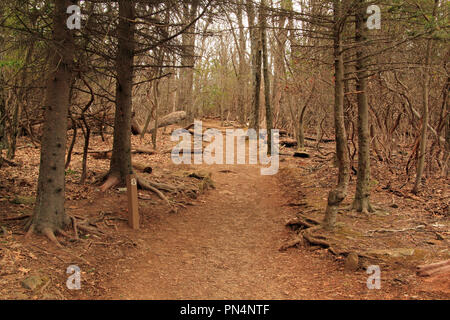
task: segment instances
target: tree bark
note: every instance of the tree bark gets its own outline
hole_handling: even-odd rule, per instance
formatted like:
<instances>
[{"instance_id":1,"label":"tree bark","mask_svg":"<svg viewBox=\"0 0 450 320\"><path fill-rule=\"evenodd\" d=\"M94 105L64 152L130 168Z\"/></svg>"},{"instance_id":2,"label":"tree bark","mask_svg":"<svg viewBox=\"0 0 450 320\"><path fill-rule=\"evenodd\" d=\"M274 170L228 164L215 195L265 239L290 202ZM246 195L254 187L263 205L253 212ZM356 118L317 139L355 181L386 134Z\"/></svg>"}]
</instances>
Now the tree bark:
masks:
<instances>
[{"instance_id":1,"label":"tree bark","mask_svg":"<svg viewBox=\"0 0 450 320\"><path fill-rule=\"evenodd\" d=\"M260 108L260 97L261 77L261 73L262 55L260 34L256 27L256 20L255 9L253 4L251 0L247 0L246 5L247 12L249 24L251 41L252 63L252 110L252 115L251 120L250 127L255 129L257 131L259 130L260 116L259 118Z\"/></svg>"},{"instance_id":2,"label":"tree bark","mask_svg":"<svg viewBox=\"0 0 450 320\"><path fill-rule=\"evenodd\" d=\"M334 118L336 142L336 154L338 162L339 171L338 176L338 183L335 189L331 190L328 196L328 201L323 224L324 228L330 230L334 228L336 220L337 211L340 203L346 198L349 180L349 160L346 131L344 121L344 70L344 66L342 48L342 35L341 24L343 19L342 14L342 4L340 0L333 0L334 22L333 30L334 46L334 59L335 77Z\"/></svg>"},{"instance_id":3,"label":"tree bark","mask_svg":"<svg viewBox=\"0 0 450 320\"><path fill-rule=\"evenodd\" d=\"M266 118L267 138L267 142L268 146L267 153L271 155L272 137L273 121L271 104L270 95L270 84L268 59L267 36L267 4L266 0L262 0L261 5L260 25L261 31L261 40L263 55L263 64L264 86L265 106Z\"/></svg>"},{"instance_id":4,"label":"tree bark","mask_svg":"<svg viewBox=\"0 0 450 320\"><path fill-rule=\"evenodd\" d=\"M54 238L54 232L67 226L70 220L64 209L65 195L65 153L67 133L67 119L69 103L70 87L72 76L74 49L73 33L66 26L66 8L78 1L54 0L53 34L53 45L56 46L50 61L50 68L51 72L47 81L44 118L45 117L41 147L40 164L36 202L31 220L30 232L39 232L45 234L50 238Z\"/></svg>"},{"instance_id":5,"label":"tree bark","mask_svg":"<svg viewBox=\"0 0 450 320\"><path fill-rule=\"evenodd\" d=\"M3 76L0 72L0 159L2 155L2 150L7 147L6 142L5 132L6 114L6 106L5 91L3 85Z\"/></svg>"},{"instance_id":6,"label":"tree bark","mask_svg":"<svg viewBox=\"0 0 450 320\"><path fill-rule=\"evenodd\" d=\"M195 28L196 24L194 22L182 36L183 53L181 59L181 64L183 67L180 72L180 87L178 99L178 106L179 110L183 110L187 113L186 122L189 123L194 120L193 109L193 87L194 75L195 53ZM195 19L199 4L198 0L192 1L183 1L183 7L184 23L189 24Z\"/></svg>"},{"instance_id":7,"label":"tree bark","mask_svg":"<svg viewBox=\"0 0 450 320\"><path fill-rule=\"evenodd\" d=\"M356 190L355 196L352 207L359 212L367 213L373 211L369 200L370 194L370 144L369 121L367 94L367 67L369 63L367 57L367 52L366 47L367 35L365 19L366 4L366 0L358 0L355 17L355 39L357 48L356 59L356 67L357 81L356 85L358 112L358 166Z\"/></svg>"},{"instance_id":8,"label":"tree bark","mask_svg":"<svg viewBox=\"0 0 450 320\"><path fill-rule=\"evenodd\" d=\"M135 28L133 22L135 15L134 1L119 1L119 21L117 33L118 37L118 53L116 59L116 105L114 127L114 131L113 150L110 165L110 169L107 181L102 185L101 190L105 190L111 187L115 184L124 182L127 175L132 173L131 156L131 126L132 104L133 71L134 49L135 44L134 40Z\"/></svg>"},{"instance_id":9,"label":"tree bark","mask_svg":"<svg viewBox=\"0 0 450 320\"><path fill-rule=\"evenodd\" d=\"M242 11L243 0L240 0L237 6L237 18L239 30L239 63L238 82L239 86L238 97L238 104L239 112L238 110L239 120L242 125L246 122L247 112L247 107L245 102L245 98L247 86L246 76L245 76L247 68L246 54L246 41L244 32L243 17L243 9Z\"/></svg>"},{"instance_id":10,"label":"tree bark","mask_svg":"<svg viewBox=\"0 0 450 320\"><path fill-rule=\"evenodd\" d=\"M418 151L417 163L416 178L412 193L417 194L422 183L422 178L425 165L425 156L427 145L429 118L429 96L430 74L431 55L433 43L431 37L427 40L425 62L423 68L423 97L422 124L421 134L420 139L420 143ZM435 0L432 17L435 18L438 4L439 4L439 0Z\"/></svg>"}]
</instances>

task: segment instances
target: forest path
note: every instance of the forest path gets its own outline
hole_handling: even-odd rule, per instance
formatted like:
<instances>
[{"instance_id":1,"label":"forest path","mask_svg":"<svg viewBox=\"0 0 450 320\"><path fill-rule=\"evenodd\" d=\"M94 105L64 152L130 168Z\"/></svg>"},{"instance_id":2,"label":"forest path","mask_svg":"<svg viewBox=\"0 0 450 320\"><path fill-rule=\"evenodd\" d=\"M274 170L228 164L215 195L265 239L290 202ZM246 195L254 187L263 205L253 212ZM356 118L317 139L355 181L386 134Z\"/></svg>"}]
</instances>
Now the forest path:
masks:
<instances>
[{"instance_id":1,"label":"forest path","mask_svg":"<svg viewBox=\"0 0 450 320\"><path fill-rule=\"evenodd\" d=\"M216 189L209 191L200 197L200 203L176 214L168 215L148 232L144 239L148 248L148 254L140 261L131 266L133 270L114 280L110 298L117 299L314 299L357 298L370 293L366 286L367 275L363 272L349 274L340 270L331 256L303 249L292 249L285 252L279 252L280 246L291 236L284 222L295 215L293 209L285 206L286 200L283 195L276 176L262 176L257 166L237 165L235 166L208 166L208 170L212 172ZM231 170L231 172L220 172L224 170Z\"/></svg>"}]
</instances>

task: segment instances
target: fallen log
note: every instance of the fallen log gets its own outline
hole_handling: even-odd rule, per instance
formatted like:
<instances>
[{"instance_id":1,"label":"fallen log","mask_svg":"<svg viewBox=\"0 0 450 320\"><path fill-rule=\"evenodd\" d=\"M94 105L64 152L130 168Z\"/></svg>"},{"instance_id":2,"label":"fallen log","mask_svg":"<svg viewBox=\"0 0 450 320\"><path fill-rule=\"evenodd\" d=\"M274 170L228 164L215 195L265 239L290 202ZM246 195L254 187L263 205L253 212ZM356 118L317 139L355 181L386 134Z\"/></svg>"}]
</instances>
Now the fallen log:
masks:
<instances>
[{"instance_id":1,"label":"fallen log","mask_svg":"<svg viewBox=\"0 0 450 320\"><path fill-rule=\"evenodd\" d=\"M168 114L160 119L159 118L158 124L158 128L165 127L179 122L185 119L186 117L186 112L184 111L179 111ZM144 127L145 126L141 125L136 117L132 117L132 132L135 136L136 135L142 134ZM151 121L148 126L147 129L147 133L152 133L154 132L155 122Z\"/></svg>"},{"instance_id":2,"label":"fallen log","mask_svg":"<svg viewBox=\"0 0 450 320\"><path fill-rule=\"evenodd\" d=\"M421 265L417 266L417 275L420 276L430 276L447 272L450 272L450 259L448 260L439 262L426 265Z\"/></svg>"},{"instance_id":3,"label":"fallen log","mask_svg":"<svg viewBox=\"0 0 450 320\"><path fill-rule=\"evenodd\" d=\"M304 158L310 158L310 154L304 151L296 151L295 153L294 151L293 157Z\"/></svg>"},{"instance_id":4,"label":"fallen log","mask_svg":"<svg viewBox=\"0 0 450 320\"><path fill-rule=\"evenodd\" d=\"M321 139L320 142L323 143L328 143L335 142L335 139ZM316 138L306 137L305 136L305 140L314 141L318 142L317 141L317 139Z\"/></svg>"},{"instance_id":5,"label":"fallen log","mask_svg":"<svg viewBox=\"0 0 450 320\"><path fill-rule=\"evenodd\" d=\"M86 153L91 154L93 154L93 157L97 159L110 159L112 155L112 149L109 149L105 150L91 150ZM135 148L130 152L133 154L145 154L152 155L156 153L154 150L138 147L139 148ZM74 154L83 154L83 152L74 152Z\"/></svg>"},{"instance_id":6,"label":"fallen log","mask_svg":"<svg viewBox=\"0 0 450 320\"><path fill-rule=\"evenodd\" d=\"M296 147L297 145L297 141L293 139L287 138L283 139L282 138L279 142L279 143L281 146L290 147Z\"/></svg>"},{"instance_id":7,"label":"fallen log","mask_svg":"<svg viewBox=\"0 0 450 320\"><path fill-rule=\"evenodd\" d=\"M430 276L437 275L445 273L450 273L450 265L446 265L448 266L445 266L438 268L425 271L418 271L417 274L419 276L425 277Z\"/></svg>"}]
</instances>

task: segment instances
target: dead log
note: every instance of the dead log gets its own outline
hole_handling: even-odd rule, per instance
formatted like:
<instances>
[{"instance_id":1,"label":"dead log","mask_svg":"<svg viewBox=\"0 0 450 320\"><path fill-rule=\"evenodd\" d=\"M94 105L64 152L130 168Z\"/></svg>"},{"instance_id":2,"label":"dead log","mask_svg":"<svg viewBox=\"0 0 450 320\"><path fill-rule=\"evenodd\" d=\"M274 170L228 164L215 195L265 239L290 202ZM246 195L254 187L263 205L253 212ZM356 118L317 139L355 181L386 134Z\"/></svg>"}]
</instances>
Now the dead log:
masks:
<instances>
[{"instance_id":1,"label":"dead log","mask_svg":"<svg viewBox=\"0 0 450 320\"><path fill-rule=\"evenodd\" d=\"M450 273L450 265L449 265L425 271L418 271L417 274L419 276L425 277L430 276L442 274L446 273Z\"/></svg>"},{"instance_id":2,"label":"dead log","mask_svg":"<svg viewBox=\"0 0 450 320\"><path fill-rule=\"evenodd\" d=\"M335 142L335 139L321 139L320 142L323 143L328 143ZM316 138L306 137L305 136L305 140L314 141L318 142L317 141L317 139Z\"/></svg>"},{"instance_id":3,"label":"dead log","mask_svg":"<svg viewBox=\"0 0 450 320\"><path fill-rule=\"evenodd\" d=\"M286 139L281 139L279 142L279 143L281 146L290 147L296 147L297 145L297 141L295 139L285 138Z\"/></svg>"},{"instance_id":4,"label":"dead log","mask_svg":"<svg viewBox=\"0 0 450 320\"><path fill-rule=\"evenodd\" d=\"M425 265L419 265L417 268L417 275L420 276L430 276L447 272L450 272L450 259L448 260L439 262L431 264Z\"/></svg>"},{"instance_id":5,"label":"dead log","mask_svg":"<svg viewBox=\"0 0 450 320\"><path fill-rule=\"evenodd\" d=\"M137 170L142 171L145 173L151 173L152 171L152 167L145 163L136 162L132 162L132 167Z\"/></svg>"},{"instance_id":6,"label":"dead log","mask_svg":"<svg viewBox=\"0 0 450 320\"><path fill-rule=\"evenodd\" d=\"M109 150L94 150L88 151L89 154L93 154L94 159L110 159L112 155L112 149L107 149ZM156 153L156 151L145 148L139 147L138 148L134 148L131 152L133 154L145 154L152 155ZM82 154L82 152L74 152L74 154Z\"/></svg>"},{"instance_id":7,"label":"dead log","mask_svg":"<svg viewBox=\"0 0 450 320\"><path fill-rule=\"evenodd\" d=\"M151 155L155 154L155 150L147 149L148 148L137 147L139 148L135 148L132 150L132 154L146 154Z\"/></svg>"},{"instance_id":8,"label":"dead log","mask_svg":"<svg viewBox=\"0 0 450 320\"><path fill-rule=\"evenodd\" d=\"M186 112L184 111L178 111L169 114L159 119L158 124L158 128L165 127L170 125L175 124L185 119L186 117ZM141 125L136 117L132 117L132 133L135 135L141 134L143 130L143 125ZM153 133L154 132L155 122L151 121L148 126L147 132L149 133Z\"/></svg>"},{"instance_id":9,"label":"dead log","mask_svg":"<svg viewBox=\"0 0 450 320\"><path fill-rule=\"evenodd\" d=\"M304 151L296 151L295 153L294 151L293 157L304 158L310 158L310 154Z\"/></svg>"}]
</instances>

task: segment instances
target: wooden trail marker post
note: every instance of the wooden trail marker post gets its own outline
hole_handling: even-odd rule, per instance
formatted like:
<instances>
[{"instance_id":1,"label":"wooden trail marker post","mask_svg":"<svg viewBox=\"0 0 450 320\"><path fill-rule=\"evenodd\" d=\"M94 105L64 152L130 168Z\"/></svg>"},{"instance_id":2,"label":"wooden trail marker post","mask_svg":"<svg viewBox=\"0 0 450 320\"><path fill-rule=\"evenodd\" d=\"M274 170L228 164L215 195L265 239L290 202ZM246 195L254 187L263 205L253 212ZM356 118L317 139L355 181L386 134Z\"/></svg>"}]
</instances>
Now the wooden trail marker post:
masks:
<instances>
[{"instance_id":1,"label":"wooden trail marker post","mask_svg":"<svg viewBox=\"0 0 450 320\"><path fill-rule=\"evenodd\" d=\"M131 228L135 230L139 229L139 220L138 203L137 180L135 174L129 174L126 179L127 186L128 204L128 221Z\"/></svg>"}]
</instances>

